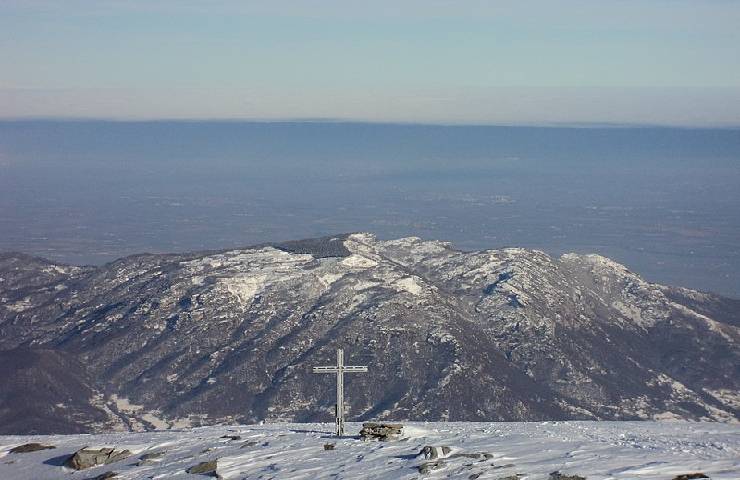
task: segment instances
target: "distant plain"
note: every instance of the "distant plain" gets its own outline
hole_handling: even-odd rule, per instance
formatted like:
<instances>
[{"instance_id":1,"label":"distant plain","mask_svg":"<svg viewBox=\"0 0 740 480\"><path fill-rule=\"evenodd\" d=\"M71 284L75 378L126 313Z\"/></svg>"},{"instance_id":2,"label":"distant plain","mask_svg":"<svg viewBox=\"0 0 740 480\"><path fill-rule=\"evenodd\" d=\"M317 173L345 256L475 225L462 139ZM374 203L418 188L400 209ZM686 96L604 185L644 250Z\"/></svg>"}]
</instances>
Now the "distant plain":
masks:
<instances>
[{"instance_id":1,"label":"distant plain","mask_svg":"<svg viewBox=\"0 0 740 480\"><path fill-rule=\"evenodd\" d=\"M0 121L0 250L20 251L72 264L101 264L132 253L219 249L354 231L371 231L383 239L410 235L450 241L466 250L521 246L558 254L571 251L599 253L615 259L652 281L740 297L740 130L633 127L518 127L440 126L324 122L132 122L40 121Z\"/></svg>"}]
</instances>

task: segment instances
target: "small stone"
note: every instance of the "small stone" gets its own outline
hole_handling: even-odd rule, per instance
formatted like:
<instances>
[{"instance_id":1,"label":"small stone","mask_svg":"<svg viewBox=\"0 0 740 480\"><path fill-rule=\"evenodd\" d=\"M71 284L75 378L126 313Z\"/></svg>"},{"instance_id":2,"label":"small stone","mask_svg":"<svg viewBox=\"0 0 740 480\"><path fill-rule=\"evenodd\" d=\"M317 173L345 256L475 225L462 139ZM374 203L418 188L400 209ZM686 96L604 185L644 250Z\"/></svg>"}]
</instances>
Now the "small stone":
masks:
<instances>
[{"instance_id":1,"label":"small stone","mask_svg":"<svg viewBox=\"0 0 740 480\"><path fill-rule=\"evenodd\" d=\"M210 461L206 462L202 462L196 465L189 467L185 472L192 474L200 474L210 476L217 477L216 468L217 470L217 459Z\"/></svg>"},{"instance_id":2,"label":"small stone","mask_svg":"<svg viewBox=\"0 0 740 480\"><path fill-rule=\"evenodd\" d=\"M241 440L241 436L239 435L224 435L221 437L219 438L227 439L235 441L237 440Z\"/></svg>"},{"instance_id":3,"label":"small stone","mask_svg":"<svg viewBox=\"0 0 740 480\"><path fill-rule=\"evenodd\" d=\"M255 441L247 441L240 446L240 448L246 448L255 446L259 444L259 442Z\"/></svg>"},{"instance_id":4,"label":"small stone","mask_svg":"<svg viewBox=\"0 0 740 480\"><path fill-rule=\"evenodd\" d=\"M448 458L462 458L477 459L483 461L488 459L493 458L493 455L486 453L457 453L452 455Z\"/></svg>"},{"instance_id":5,"label":"small stone","mask_svg":"<svg viewBox=\"0 0 740 480\"><path fill-rule=\"evenodd\" d=\"M324 444L323 448L324 448L325 451L334 450L335 448L335 444L327 443L329 444Z\"/></svg>"},{"instance_id":6,"label":"small stone","mask_svg":"<svg viewBox=\"0 0 740 480\"><path fill-rule=\"evenodd\" d=\"M549 480L586 480L586 478L581 476L575 475L568 475L562 474L558 471L557 471L550 473Z\"/></svg>"},{"instance_id":7,"label":"small stone","mask_svg":"<svg viewBox=\"0 0 740 480\"><path fill-rule=\"evenodd\" d=\"M679 475L673 478L673 480L687 480L698 479L711 478L706 475L700 472L694 472L696 473L691 473Z\"/></svg>"},{"instance_id":8,"label":"small stone","mask_svg":"<svg viewBox=\"0 0 740 480\"><path fill-rule=\"evenodd\" d=\"M26 453L43 450L53 449L57 447L50 445L45 445L37 443L28 443L12 448L8 453Z\"/></svg>"},{"instance_id":9,"label":"small stone","mask_svg":"<svg viewBox=\"0 0 740 480\"><path fill-rule=\"evenodd\" d=\"M418 466L419 474L426 474L432 471L441 469L445 467L446 463L442 460L437 460L435 461L425 462Z\"/></svg>"},{"instance_id":10,"label":"small stone","mask_svg":"<svg viewBox=\"0 0 740 480\"><path fill-rule=\"evenodd\" d=\"M165 453L163 450L158 452L149 453L142 455L137 463L137 466L141 466L152 465L160 462Z\"/></svg>"},{"instance_id":11,"label":"small stone","mask_svg":"<svg viewBox=\"0 0 740 480\"><path fill-rule=\"evenodd\" d=\"M109 471L94 477L90 477L90 478L86 480L107 480L116 478L118 476L117 472Z\"/></svg>"}]
</instances>

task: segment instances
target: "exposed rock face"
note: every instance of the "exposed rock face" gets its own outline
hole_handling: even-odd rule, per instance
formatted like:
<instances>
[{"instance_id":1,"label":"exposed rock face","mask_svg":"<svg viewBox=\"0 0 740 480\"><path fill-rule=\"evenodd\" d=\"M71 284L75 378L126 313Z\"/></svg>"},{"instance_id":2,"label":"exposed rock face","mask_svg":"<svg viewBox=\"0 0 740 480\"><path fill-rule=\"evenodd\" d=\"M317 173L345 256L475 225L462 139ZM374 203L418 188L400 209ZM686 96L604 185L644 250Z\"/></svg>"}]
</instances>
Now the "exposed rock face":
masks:
<instances>
[{"instance_id":1,"label":"exposed rock face","mask_svg":"<svg viewBox=\"0 0 740 480\"><path fill-rule=\"evenodd\" d=\"M111 448L107 447L98 449L93 449L85 447L74 453L65 463L65 465L76 470L81 470L94 467L100 465L104 465L125 459L131 455L130 450Z\"/></svg>"},{"instance_id":2,"label":"exposed rock face","mask_svg":"<svg viewBox=\"0 0 740 480\"><path fill-rule=\"evenodd\" d=\"M0 349L27 348L59 352L83 365L90 396L106 392L108 418L93 418L100 410L90 410L85 428L108 428L118 415L135 428L223 421L253 422L264 419L332 420L335 381L330 375L312 375L309 367L333 362L336 347L344 347L347 364L369 364L370 373L345 376L349 420L500 420L673 418L735 420L740 416L739 302L693 291L650 284L621 265L601 256L568 254L556 259L537 251L514 248L473 252L456 251L447 243L409 238L382 242L367 233L353 235L244 249L196 254L131 256L98 268L67 267L20 255L0 255Z\"/></svg>"}]
</instances>

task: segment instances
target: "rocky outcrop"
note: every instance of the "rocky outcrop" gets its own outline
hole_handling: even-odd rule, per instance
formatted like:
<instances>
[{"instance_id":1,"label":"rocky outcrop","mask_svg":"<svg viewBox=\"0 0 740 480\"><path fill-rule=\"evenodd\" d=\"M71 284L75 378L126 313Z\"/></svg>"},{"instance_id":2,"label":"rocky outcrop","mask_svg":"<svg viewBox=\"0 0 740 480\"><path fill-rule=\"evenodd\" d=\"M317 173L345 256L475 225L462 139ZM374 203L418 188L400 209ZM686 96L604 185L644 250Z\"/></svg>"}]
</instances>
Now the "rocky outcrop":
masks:
<instances>
[{"instance_id":1,"label":"rocky outcrop","mask_svg":"<svg viewBox=\"0 0 740 480\"><path fill-rule=\"evenodd\" d=\"M403 426L400 424L391 424L383 423L365 422L363 425L359 435L362 440L368 441L372 440L387 441L397 439L402 435Z\"/></svg>"},{"instance_id":2,"label":"rocky outcrop","mask_svg":"<svg viewBox=\"0 0 740 480\"><path fill-rule=\"evenodd\" d=\"M65 462L65 466L77 470L81 470L91 468L96 466L110 464L129 457L131 453L129 450L110 447L95 449L84 447L76 452Z\"/></svg>"}]
</instances>

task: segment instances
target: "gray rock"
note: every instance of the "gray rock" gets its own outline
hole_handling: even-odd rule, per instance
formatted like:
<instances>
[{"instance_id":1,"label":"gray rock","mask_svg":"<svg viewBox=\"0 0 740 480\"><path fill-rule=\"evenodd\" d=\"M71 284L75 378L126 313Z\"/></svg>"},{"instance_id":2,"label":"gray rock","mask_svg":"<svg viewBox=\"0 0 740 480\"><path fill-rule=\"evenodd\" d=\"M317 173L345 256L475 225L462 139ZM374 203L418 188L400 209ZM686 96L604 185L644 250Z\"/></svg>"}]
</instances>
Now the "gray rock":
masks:
<instances>
[{"instance_id":1,"label":"gray rock","mask_svg":"<svg viewBox=\"0 0 740 480\"><path fill-rule=\"evenodd\" d=\"M443 458L448 456L451 451L451 448L447 446L426 446L419 452L419 456L423 456L424 459L435 460L439 458Z\"/></svg>"},{"instance_id":2,"label":"gray rock","mask_svg":"<svg viewBox=\"0 0 740 480\"><path fill-rule=\"evenodd\" d=\"M556 472L551 472L549 476L549 480L586 480L586 477L584 477L577 475L568 475L562 474L558 471L554 471Z\"/></svg>"},{"instance_id":3,"label":"gray rock","mask_svg":"<svg viewBox=\"0 0 740 480\"><path fill-rule=\"evenodd\" d=\"M493 458L493 455L489 453L469 453L459 452L461 453L456 453L449 456L450 459L458 458L462 458L477 459L481 461L487 460Z\"/></svg>"},{"instance_id":4,"label":"gray rock","mask_svg":"<svg viewBox=\"0 0 740 480\"><path fill-rule=\"evenodd\" d=\"M417 467L420 474L426 474L431 472L435 470L439 470L445 467L446 463L443 460L439 459L440 460L424 462Z\"/></svg>"},{"instance_id":5,"label":"gray rock","mask_svg":"<svg viewBox=\"0 0 740 480\"><path fill-rule=\"evenodd\" d=\"M327 443L329 444L324 444L323 448L324 448L325 451L334 450L335 448L335 444Z\"/></svg>"},{"instance_id":6,"label":"gray rock","mask_svg":"<svg viewBox=\"0 0 740 480\"><path fill-rule=\"evenodd\" d=\"M185 472L192 474L198 474L215 477L218 477L217 471L217 462L218 458L213 460L199 463L199 464L189 467Z\"/></svg>"},{"instance_id":7,"label":"gray rock","mask_svg":"<svg viewBox=\"0 0 740 480\"><path fill-rule=\"evenodd\" d=\"M682 474L675 477L671 480L687 480L698 479L711 478L706 475L700 472L696 472L694 473Z\"/></svg>"},{"instance_id":8,"label":"gray rock","mask_svg":"<svg viewBox=\"0 0 740 480\"><path fill-rule=\"evenodd\" d=\"M24 444L13 448L9 450L9 453L26 453L57 448L52 445L45 445L37 443L27 443L29 444Z\"/></svg>"},{"instance_id":9,"label":"gray rock","mask_svg":"<svg viewBox=\"0 0 740 480\"><path fill-rule=\"evenodd\" d=\"M377 440L384 441L393 440L399 438L402 434L403 425L399 424L383 423L365 422L360 432L360 438L365 441L370 440Z\"/></svg>"},{"instance_id":10,"label":"gray rock","mask_svg":"<svg viewBox=\"0 0 740 480\"><path fill-rule=\"evenodd\" d=\"M162 458L166 452L164 450L159 452L154 452L145 454L140 457L137 463L137 467L138 466L152 465L161 462Z\"/></svg>"},{"instance_id":11,"label":"gray rock","mask_svg":"<svg viewBox=\"0 0 740 480\"><path fill-rule=\"evenodd\" d=\"M65 465L76 470L81 470L101 465L112 463L129 457L131 454L130 450L111 448L92 449L85 447L72 454L65 463Z\"/></svg>"},{"instance_id":12,"label":"gray rock","mask_svg":"<svg viewBox=\"0 0 740 480\"><path fill-rule=\"evenodd\" d=\"M103 473L94 477L91 477L85 480L106 480L113 479L118 477L117 473L113 471L109 471L104 473Z\"/></svg>"}]
</instances>

